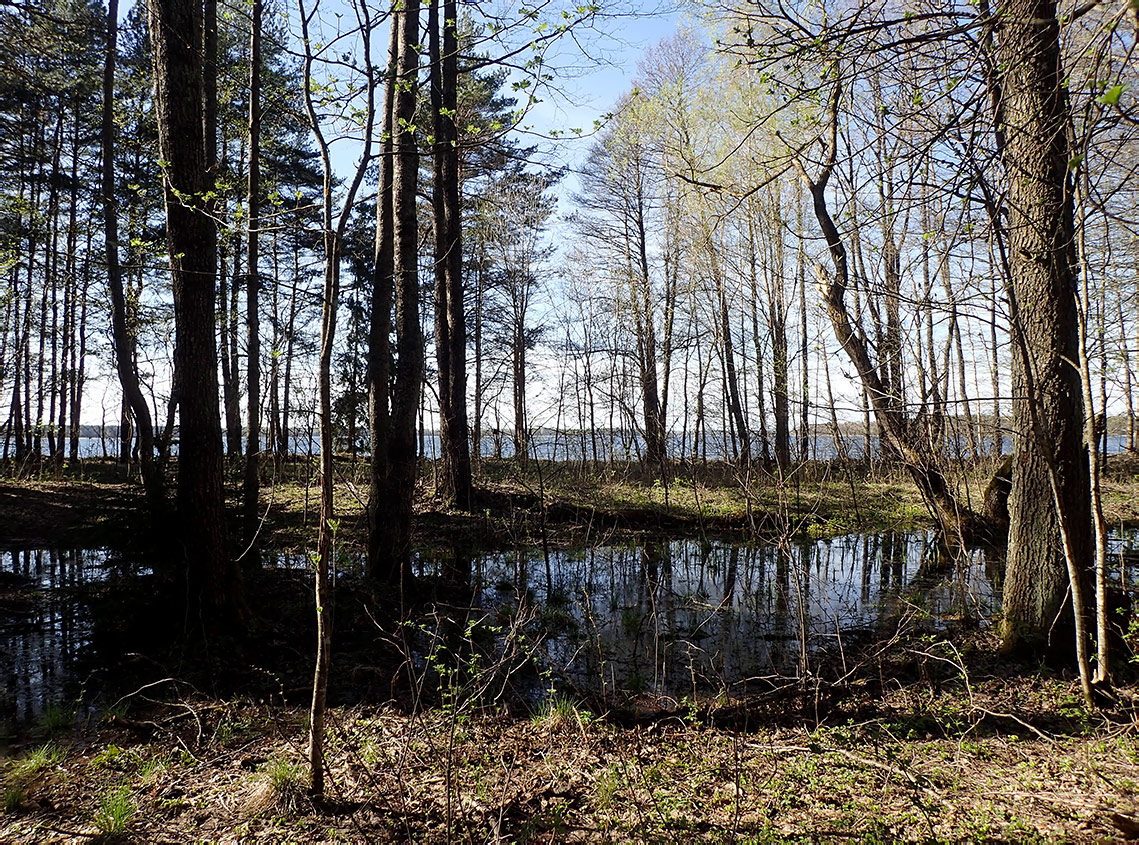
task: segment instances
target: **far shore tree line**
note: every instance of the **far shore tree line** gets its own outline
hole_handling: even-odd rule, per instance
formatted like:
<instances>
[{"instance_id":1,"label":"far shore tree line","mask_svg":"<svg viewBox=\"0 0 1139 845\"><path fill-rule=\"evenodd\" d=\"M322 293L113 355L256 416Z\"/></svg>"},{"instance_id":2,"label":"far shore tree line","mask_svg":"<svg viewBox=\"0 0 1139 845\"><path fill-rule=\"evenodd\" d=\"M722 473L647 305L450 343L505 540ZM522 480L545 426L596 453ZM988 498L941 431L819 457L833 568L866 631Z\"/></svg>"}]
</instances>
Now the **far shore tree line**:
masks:
<instances>
[{"instance_id":1,"label":"far shore tree line","mask_svg":"<svg viewBox=\"0 0 1139 845\"><path fill-rule=\"evenodd\" d=\"M315 560L320 641L311 730L320 738L330 639L328 567L338 520L332 500L337 442L369 453L368 577L411 595L412 495L426 428L439 432L439 496L460 511L477 507L477 470L487 442L523 462L540 454L534 431L560 432L582 461L612 459L616 445L667 480L673 459L713 456L787 477L821 433L847 458L851 423L911 475L948 543L1008 536L1001 636L1006 649L1056 649L1056 618L1067 618L1087 700L1110 678L1105 531L1098 500L1099 454L1108 413L1125 415L1128 447L1136 447L1132 347L1139 347L1134 20L1127 2L1057 5L1056 1L707 4L680 33L647 51L635 83L593 133L575 174L549 164L549 143L529 146L521 129L554 85L568 40L584 45L612 10L596 4L523 4L511 13L447 0L376 5L155 0L126 11L78 0L42 0L0 8L4 75L0 87L0 394L7 467L79 460L80 420L91 420L89 382L113 370L121 390L112 414L124 460L134 454L154 513L175 516L192 615L205 633L240 629L247 615L236 546L256 546L263 460L288 453L307 424L320 442L321 520ZM961 499L947 457L1000 455L1009 445L1007 526ZM223 509L225 455L242 468L242 538L228 537ZM175 436L179 461L173 499L166 487ZM320 790L319 741L313 740L314 790Z\"/></svg>"}]
</instances>

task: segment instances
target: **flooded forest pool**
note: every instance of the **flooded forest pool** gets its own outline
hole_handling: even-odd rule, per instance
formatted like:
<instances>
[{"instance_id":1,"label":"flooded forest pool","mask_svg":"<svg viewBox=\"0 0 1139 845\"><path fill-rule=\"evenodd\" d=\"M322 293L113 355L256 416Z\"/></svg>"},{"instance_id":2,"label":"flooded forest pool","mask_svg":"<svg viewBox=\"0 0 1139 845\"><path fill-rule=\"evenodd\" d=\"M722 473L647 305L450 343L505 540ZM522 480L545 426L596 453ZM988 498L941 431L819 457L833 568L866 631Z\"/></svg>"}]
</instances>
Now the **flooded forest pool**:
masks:
<instances>
[{"instance_id":1,"label":"flooded forest pool","mask_svg":"<svg viewBox=\"0 0 1139 845\"><path fill-rule=\"evenodd\" d=\"M646 693L678 700L694 692L715 691L774 676L794 676L806 670L818 652L908 614L934 629L954 623L986 624L999 606L1000 558L991 550L978 549L953 556L937 545L931 533L860 534L786 544L737 544L687 539L571 550L525 550L484 554L469 561L470 609L463 611L467 636L480 629L501 648L510 638L516 653L509 660L514 694L533 700L554 689L605 701L617 694ZM90 665L104 663L103 672L113 672L111 657L90 599L107 584L148 574L148 568L105 549L38 549L0 550L0 725L4 734L34 723L62 705L82 709L94 694ZM429 666L437 637L428 621L418 626L415 662ZM266 553L262 565L276 569L307 569L306 556ZM455 564L421 558L415 563L422 575L436 575ZM338 563L342 579L359 568L360 559L344 554ZM1138 541L1132 536L1111 540L1114 554L1127 553ZM507 638L507 630L528 632L524 637ZM519 662L518 639L527 644Z\"/></svg>"}]
</instances>

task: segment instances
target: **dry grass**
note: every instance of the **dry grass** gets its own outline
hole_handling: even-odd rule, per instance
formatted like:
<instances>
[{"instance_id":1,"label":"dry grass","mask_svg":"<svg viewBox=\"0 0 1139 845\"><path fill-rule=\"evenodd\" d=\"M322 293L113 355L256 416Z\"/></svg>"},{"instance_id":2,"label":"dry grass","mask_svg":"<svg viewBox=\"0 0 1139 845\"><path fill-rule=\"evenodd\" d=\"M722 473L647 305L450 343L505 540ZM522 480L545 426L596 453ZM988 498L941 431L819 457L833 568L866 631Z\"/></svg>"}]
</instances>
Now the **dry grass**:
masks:
<instances>
[{"instance_id":1,"label":"dry grass","mask_svg":"<svg viewBox=\"0 0 1139 845\"><path fill-rule=\"evenodd\" d=\"M952 693L930 696L928 690L901 690L880 703L879 715L839 725L763 726L746 731L721 730L673 719L629 729L591 718L533 720L486 714L460 718L441 709L408 716L382 707L335 710L330 728L329 801L320 809L297 797L295 768L286 787L276 783L272 767L297 758L303 736L299 711L245 708L244 715L263 726L260 731L181 750L171 736L136 745L138 759L164 761L160 771L112 772L91 762L99 745L70 754L59 775L30 789L23 807L0 816L0 838L7 842L67 841L91 834L98 797L113 788L128 788L138 809L125 832L143 842L254 837L260 841L424 841L433 842L542 841L811 841L830 837L870 841L1099 841L1123 835L1139 810L1139 730L1134 722L1111 724L1072 711L1064 730L1034 728L1056 718L1033 711L1033 700L1071 693L1067 684L1049 682L1044 690L993 682L976 684L971 708ZM116 734L107 726L99 743Z\"/></svg>"}]
</instances>

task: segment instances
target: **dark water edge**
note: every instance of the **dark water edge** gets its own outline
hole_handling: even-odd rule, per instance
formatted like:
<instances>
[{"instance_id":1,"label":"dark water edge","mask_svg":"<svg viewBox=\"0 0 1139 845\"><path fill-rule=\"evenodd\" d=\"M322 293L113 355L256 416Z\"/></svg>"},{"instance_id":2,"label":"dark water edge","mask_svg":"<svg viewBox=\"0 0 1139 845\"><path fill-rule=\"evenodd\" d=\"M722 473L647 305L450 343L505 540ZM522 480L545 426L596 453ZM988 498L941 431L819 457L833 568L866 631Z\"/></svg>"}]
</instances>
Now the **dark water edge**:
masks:
<instances>
[{"instance_id":1,"label":"dark water edge","mask_svg":"<svg viewBox=\"0 0 1139 845\"><path fill-rule=\"evenodd\" d=\"M815 657L905 618L930 629L986 625L999 608L1001 556L989 548L951 555L929 532L886 532L780 544L738 544L687 539L571 550L529 549L486 554L467 560L417 559L417 573L427 580L463 573L468 587L429 609L392 636L366 617L354 629L343 611L334 638L334 653L352 652L334 665L333 684L347 697L365 694L360 675L374 674L367 696L394 695L393 668L401 663L444 695L497 697L536 702L554 691L605 702L637 693L673 699L748 685L755 680L808 672ZM131 660L146 660L146 632L169 612L153 600L155 580L149 563L104 549L34 549L0 550L0 743L43 722L82 718L91 706L105 707ZM262 652L226 683L285 693L291 683L299 696L311 665L307 632L312 617L308 556L266 553L263 576L257 587L271 618L259 624ZM363 561L342 553L336 559L346 605L362 604L351 590ZM1134 560L1135 536L1112 538L1114 560ZM297 672L291 681L267 663L264 652ZM369 657L397 640L396 661ZM1139 581L1139 572L1126 572L1128 583Z\"/></svg>"}]
</instances>

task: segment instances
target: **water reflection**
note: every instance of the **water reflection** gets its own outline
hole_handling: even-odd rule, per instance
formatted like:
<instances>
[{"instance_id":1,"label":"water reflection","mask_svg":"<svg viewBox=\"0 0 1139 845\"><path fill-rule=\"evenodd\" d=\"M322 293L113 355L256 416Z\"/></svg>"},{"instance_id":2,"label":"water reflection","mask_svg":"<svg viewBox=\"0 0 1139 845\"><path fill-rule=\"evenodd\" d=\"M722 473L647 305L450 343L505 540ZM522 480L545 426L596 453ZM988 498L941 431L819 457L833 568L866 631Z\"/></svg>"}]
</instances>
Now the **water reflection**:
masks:
<instances>
[{"instance_id":1,"label":"water reflection","mask_svg":"<svg viewBox=\"0 0 1139 845\"><path fill-rule=\"evenodd\" d=\"M89 606L73 592L84 586L103 581L119 569L107 550L22 549L0 551L0 671L5 679L0 695L0 730L7 732L15 725L32 723L61 702L74 665L91 639L92 623Z\"/></svg>"},{"instance_id":2,"label":"water reflection","mask_svg":"<svg viewBox=\"0 0 1139 845\"><path fill-rule=\"evenodd\" d=\"M810 667L819 650L904 613L916 615L935 628L959 620L985 621L999 607L999 560L991 551L974 550L956 559L938 547L931 533L882 533L778 545L753 545L677 540L577 550L526 550L494 553L460 561L418 560L417 567L425 576L468 572L478 613L493 621L521 614L541 636L540 663L564 683L590 694L642 691L674 696L777 674L795 675ZM96 631L86 588L147 570L106 550L31 550L0 550L0 667L5 681L0 696L0 731L34 722L68 695L73 701L80 681L73 667L90 657ZM1111 540L1114 578L1139 583L1139 540L1133 534ZM312 566L307 555L265 554L266 568L306 570ZM361 569L360 557L345 553L337 556L336 567L342 576Z\"/></svg>"},{"instance_id":3,"label":"water reflection","mask_svg":"<svg viewBox=\"0 0 1139 845\"><path fill-rule=\"evenodd\" d=\"M548 664L572 684L590 692L645 691L673 696L772 675L800 672L818 648L904 611L920 615L936 627L964 618L984 620L998 607L998 596L990 570L994 561L982 549L954 559L937 546L931 534L858 535L787 545L744 546L686 540L575 551L502 553L474 561L480 605L491 610L507 602L533 605L549 633L545 645Z\"/></svg>"}]
</instances>

